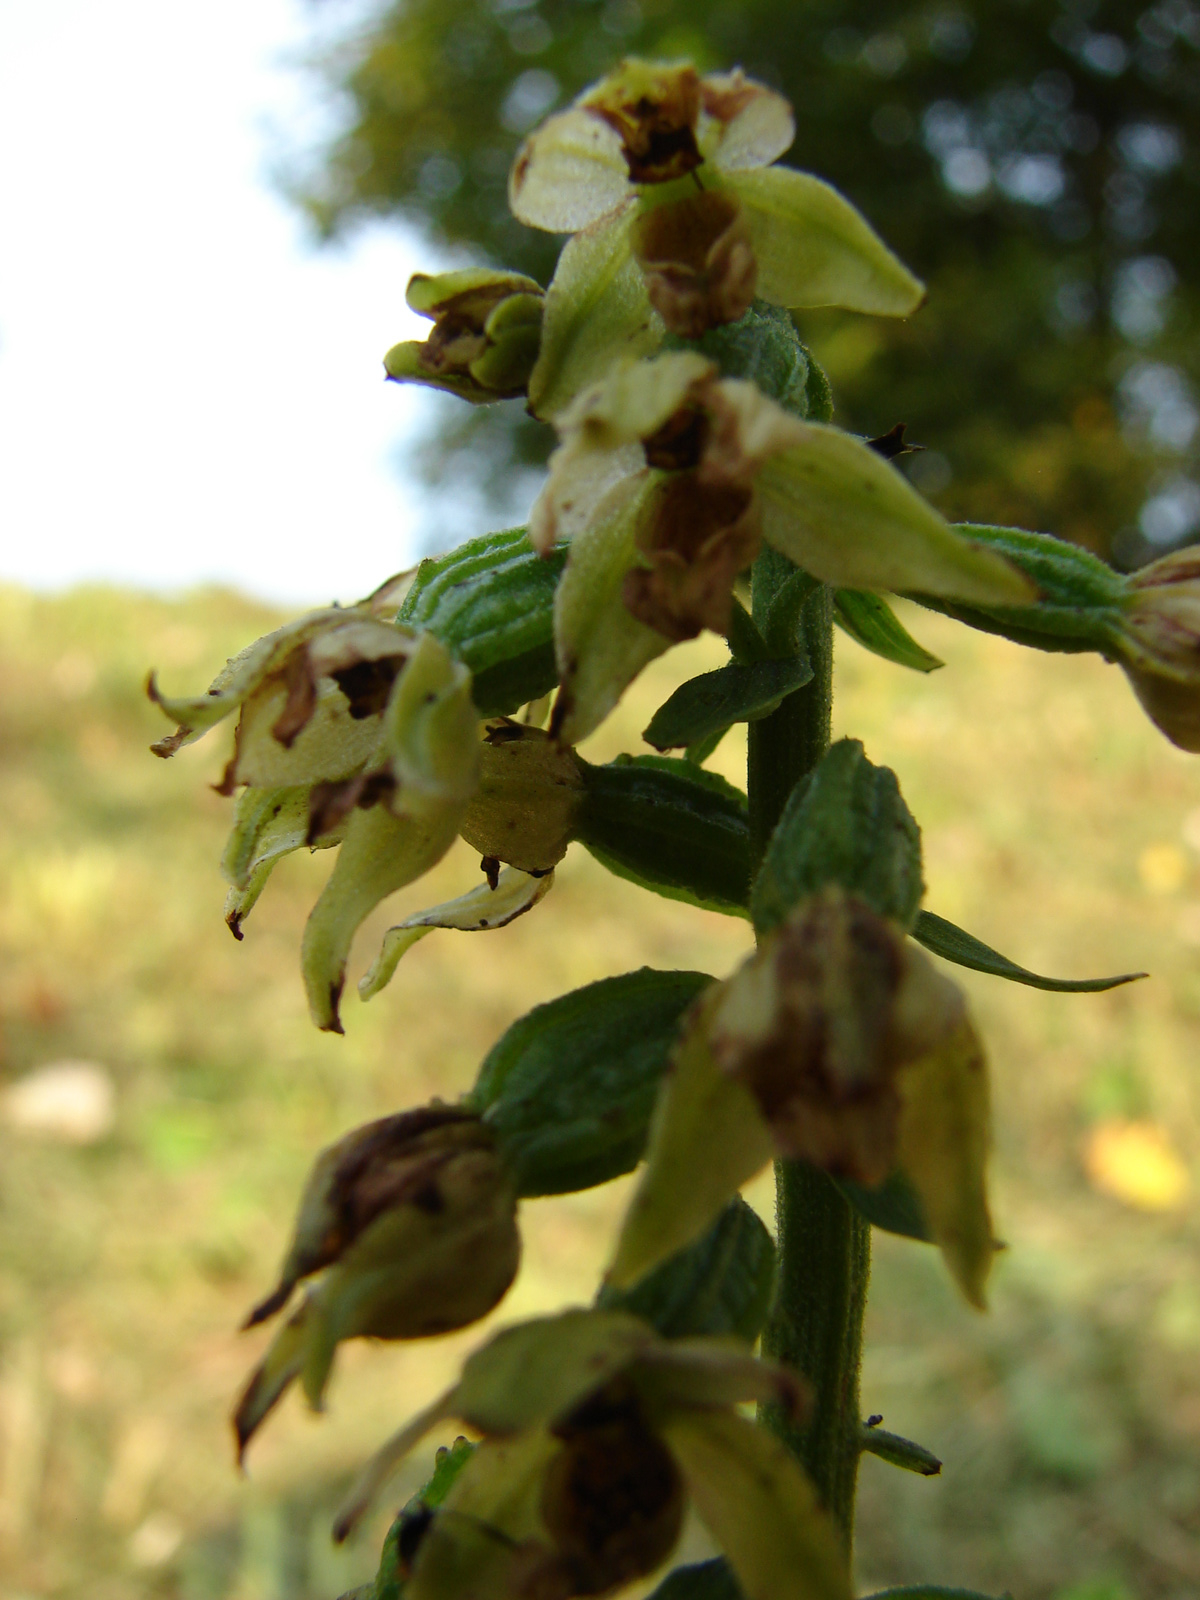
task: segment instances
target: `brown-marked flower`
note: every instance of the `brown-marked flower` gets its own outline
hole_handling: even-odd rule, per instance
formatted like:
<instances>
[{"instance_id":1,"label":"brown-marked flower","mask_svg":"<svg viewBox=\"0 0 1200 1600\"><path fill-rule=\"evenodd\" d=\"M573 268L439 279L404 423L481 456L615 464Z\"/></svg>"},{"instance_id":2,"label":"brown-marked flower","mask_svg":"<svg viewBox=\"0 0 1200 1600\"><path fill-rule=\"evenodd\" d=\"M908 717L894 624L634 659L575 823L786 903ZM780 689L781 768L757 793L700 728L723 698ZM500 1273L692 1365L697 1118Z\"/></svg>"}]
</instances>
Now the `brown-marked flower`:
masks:
<instances>
[{"instance_id":1,"label":"brown-marked flower","mask_svg":"<svg viewBox=\"0 0 1200 1600\"><path fill-rule=\"evenodd\" d=\"M895 1165L901 1100L897 1079L901 1068L935 1051L965 1018L965 1003L957 986L938 972L922 951L859 898L833 887L804 901L728 983L710 1018L708 1044L717 1065L751 1091L780 1151L871 1187L883 1182Z\"/></svg>"},{"instance_id":2,"label":"brown-marked flower","mask_svg":"<svg viewBox=\"0 0 1200 1600\"><path fill-rule=\"evenodd\" d=\"M1174 744L1190 752L1200 752L1200 549L1188 547L1154 561L1128 579L1128 599L1123 605L1120 623L1120 660L1142 705L1155 724Z\"/></svg>"},{"instance_id":3,"label":"brown-marked flower","mask_svg":"<svg viewBox=\"0 0 1200 1600\"><path fill-rule=\"evenodd\" d=\"M317 612L257 642L229 664L204 697L165 699L151 681L151 694L181 726L154 748L165 757L238 710L233 754L219 788L225 794L240 788L233 829L221 864L231 885L225 918L237 937L277 862L298 848L340 847L333 871L309 919L302 944L302 968L312 1014L320 1028L341 1032L340 1001L351 942L363 919L388 895L414 881L438 863L460 832L482 852L485 880L463 897L412 916L387 935L379 958L358 988L367 999L388 982L402 954L435 926L477 931L502 927L543 898L566 847L581 781L576 761L538 729L498 718L481 725L471 699L471 675L433 635L382 620L365 605Z\"/></svg>"},{"instance_id":4,"label":"brown-marked flower","mask_svg":"<svg viewBox=\"0 0 1200 1600\"><path fill-rule=\"evenodd\" d=\"M822 581L844 588L906 590L1013 600L1029 597L1032 585L1002 558L981 550L955 532L878 453L857 437L792 415L746 380L720 378L715 364L696 352L678 352L620 366L581 395L557 423L563 443L551 459L549 479L530 516L530 539L543 554L565 539L572 548L555 600L555 631L561 687L550 728L564 743L576 744L603 719L637 672L671 643L728 627L734 581L765 540Z\"/></svg>"},{"instance_id":5,"label":"brown-marked flower","mask_svg":"<svg viewBox=\"0 0 1200 1600\"><path fill-rule=\"evenodd\" d=\"M626 1312L590 1309L543 1318L503 1331L468 1360L459 1383L383 1448L339 1518L334 1536L345 1537L405 1454L442 1418L457 1416L484 1436L421 1539L406 1587L412 1600L461 1600L484 1593L498 1600L565 1600L574 1595L605 1595L657 1570L678 1541L688 1497L727 1556L747 1600L848 1600L850 1585L836 1536L802 1470L778 1440L734 1410L739 1403L767 1400L796 1412L804 1399L792 1374L751 1356L739 1341L714 1338L667 1340Z\"/></svg>"},{"instance_id":6,"label":"brown-marked flower","mask_svg":"<svg viewBox=\"0 0 1200 1600\"><path fill-rule=\"evenodd\" d=\"M407 341L391 347L384 359L388 378L441 388L477 404L524 395L538 354L545 293L535 281L520 274L479 268L432 276L417 274L410 280L406 296L409 307L435 324L425 342Z\"/></svg>"},{"instance_id":7,"label":"brown-marked flower","mask_svg":"<svg viewBox=\"0 0 1200 1600\"><path fill-rule=\"evenodd\" d=\"M435 1104L364 1125L321 1154L306 1187L278 1287L249 1314L247 1328L273 1315L284 1306L298 1282L320 1271L324 1274L283 1326L244 1391L234 1416L239 1452L292 1382L299 1377L311 1406L320 1406L338 1342L350 1338L414 1339L448 1331L484 1317L506 1292L517 1270L520 1248L514 1188L485 1125L466 1110Z\"/></svg>"},{"instance_id":8,"label":"brown-marked flower","mask_svg":"<svg viewBox=\"0 0 1200 1600\"><path fill-rule=\"evenodd\" d=\"M618 355L647 355L661 336L662 325L688 335L742 315L754 293L787 308L834 306L903 317L917 308L925 292L853 207L832 188L811 175L772 165L793 141L794 121L786 99L738 71L700 76L692 65L629 60L538 129L522 145L510 174L509 201L518 220L551 231L572 233L548 292L541 350L528 388L533 412L552 419Z\"/></svg>"},{"instance_id":9,"label":"brown-marked flower","mask_svg":"<svg viewBox=\"0 0 1200 1600\"><path fill-rule=\"evenodd\" d=\"M968 1300L980 1305L994 1249L984 1183L990 1127L984 1056L961 994L911 941L858 897L832 885L802 900L733 977L705 992L686 1021L652 1123L646 1170L626 1218L609 1277L617 1288L628 1285L702 1232L736 1191L776 1155L801 1158L831 1173L874 1188L896 1170L903 1173L919 1195L930 1231Z\"/></svg>"}]
</instances>

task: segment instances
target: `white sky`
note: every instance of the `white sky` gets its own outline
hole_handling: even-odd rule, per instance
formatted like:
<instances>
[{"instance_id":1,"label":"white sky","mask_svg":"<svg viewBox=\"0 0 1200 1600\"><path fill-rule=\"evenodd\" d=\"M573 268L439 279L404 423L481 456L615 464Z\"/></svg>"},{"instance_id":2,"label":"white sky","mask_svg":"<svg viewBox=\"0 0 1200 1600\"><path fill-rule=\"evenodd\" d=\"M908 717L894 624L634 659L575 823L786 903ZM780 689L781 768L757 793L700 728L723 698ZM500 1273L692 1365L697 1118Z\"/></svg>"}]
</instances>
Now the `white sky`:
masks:
<instances>
[{"instance_id":1,"label":"white sky","mask_svg":"<svg viewBox=\"0 0 1200 1600\"><path fill-rule=\"evenodd\" d=\"M397 448L423 411L421 393L382 382L381 357L388 345L419 327L402 300L410 271L435 264L418 241L393 226L374 229L343 247L317 249L297 215L270 190L271 128L298 129L309 92L286 61L308 32L301 0L207 0L201 7L160 0L0 0L0 577L50 589L97 577L167 591L215 579L292 603L356 597L414 558L417 490L398 475Z\"/></svg>"}]
</instances>

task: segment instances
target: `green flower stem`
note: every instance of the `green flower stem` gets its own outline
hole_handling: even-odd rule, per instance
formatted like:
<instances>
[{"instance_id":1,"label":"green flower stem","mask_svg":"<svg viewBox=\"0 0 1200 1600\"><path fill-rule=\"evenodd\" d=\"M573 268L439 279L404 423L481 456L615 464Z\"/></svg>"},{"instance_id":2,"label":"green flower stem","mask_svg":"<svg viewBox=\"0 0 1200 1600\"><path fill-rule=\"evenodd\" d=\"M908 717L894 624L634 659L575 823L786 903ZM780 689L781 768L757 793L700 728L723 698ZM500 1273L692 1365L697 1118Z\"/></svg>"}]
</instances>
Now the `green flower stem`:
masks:
<instances>
[{"instance_id":1,"label":"green flower stem","mask_svg":"<svg viewBox=\"0 0 1200 1600\"><path fill-rule=\"evenodd\" d=\"M851 1546L861 1424L859 1373L870 1260L870 1230L824 1173L801 1162L777 1161L778 1280L775 1303L762 1339L765 1353L802 1373L813 1387L813 1407L806 1425L799 1427L767 1408L763 1417L803 1462L842 1533L848 1554ZM795 782L814 767L829 747L832 691L833 605L831 590L823 586L812 594L801 613L800 632L815 674L810 682L786 698L771 716L749 724L748 788L753 866L758 864ZM796 569L785 558L767 549L754 564L752 588L753 616L764 632L771 600Z\"/></svg>"}]
</instances>

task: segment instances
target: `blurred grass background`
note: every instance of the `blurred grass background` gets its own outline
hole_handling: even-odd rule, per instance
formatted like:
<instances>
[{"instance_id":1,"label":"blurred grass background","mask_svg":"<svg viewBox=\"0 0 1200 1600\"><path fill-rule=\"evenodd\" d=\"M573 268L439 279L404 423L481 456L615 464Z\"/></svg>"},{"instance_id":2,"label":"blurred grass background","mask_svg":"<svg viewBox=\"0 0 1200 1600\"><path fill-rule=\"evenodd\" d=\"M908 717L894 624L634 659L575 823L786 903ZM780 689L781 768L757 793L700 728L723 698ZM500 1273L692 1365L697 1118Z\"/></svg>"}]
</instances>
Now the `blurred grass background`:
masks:
<instances>
[{"instance_id":1,"label":"blurred grass background","mask_svg":"<svg viewBox=\"0 0 1200 1600\"><path fill-rule=\"evenodd\" d=\"M0 1362L0 1600L330 1600L373 1572L386 1511L346 1553L328 1544L329 1513L349 1475L386 1432L443 1384L482 1329L419 1346L344 1347L327 1415L316 1424L290 1396L251 1450L247 1481L236 1476L226 1415L262 1341L234 1330L276 1269L302 1180L317 1149L360 1121L469 1086L484 1050L531 1003L642 963L726 971L749 945L745 925L661 901L613 879L577 848L545 906L497 935L435 934L405 959L390 990L368 1006L347 1003L345 1039L316 1034L306 1017L296 959L302 922L330 863L320 855L285 862L236 945L223 925L218 859L230 810L207 786L221 772L221 733L162 765L145 748L164 725L141 691L150 664L171 691L203 685L227 655L278 620L262 606L216 591L171 603L95 588L52 599L0 588ZM863 1405L944 1457L943 1477L924 1481L863 1458L858 1587L932 1579L1033 1600L1181 1600L1200 1591L1200 1227L1192 1184L1200 1149L1200 770L1149 728L1116 670L1090 659L1037 657L916 612L909 623L948 668L922 679L839 642L836 726L894 768L924 829L929 905L1032 967L1066 977L1149 967L1151 981L1099 996L1051 996L963 973L992 1052L996 1109L995 1208L1004 1240L989 1316L959 1305L933 1251L877 1235ZM500 1320L591 1296L628 1183L524 1207L525 1263ZM31 1126L14 1086L49 1064L96 1062L115 1086L115 1119L106 1135L75 1145ZM588 754L638 748L639 731L675 680L718 659L713 643L677 650L643 678ZM393 913L451 895L475 880L466 847L374 919L354 952L361 968ZM737 780L741 750L732 736L711 763ZM750 1196L769 1213L768 1183Z\"/></svg>"}]
</instances>

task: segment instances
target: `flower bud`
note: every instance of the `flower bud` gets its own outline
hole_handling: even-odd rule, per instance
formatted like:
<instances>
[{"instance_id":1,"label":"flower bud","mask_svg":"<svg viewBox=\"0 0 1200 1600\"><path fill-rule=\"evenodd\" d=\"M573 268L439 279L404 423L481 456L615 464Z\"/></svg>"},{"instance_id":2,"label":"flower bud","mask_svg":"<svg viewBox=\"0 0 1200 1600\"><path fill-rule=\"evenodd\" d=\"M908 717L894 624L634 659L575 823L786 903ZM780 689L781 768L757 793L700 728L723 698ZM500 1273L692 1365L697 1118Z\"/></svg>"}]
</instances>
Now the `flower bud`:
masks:
<instances>
[{"instance_id":1,"label":"flower bud","mask_svg":"<svg viewBox=\"0 0 1200 1600\"><path fill-rule=\"evenodd\" d=\"M460 835L487 860L506 863L530 874L543 874L559 863L574 835L575 819L583 799L584 784L580 765L572 750L563 750L541 729L500 716L485 724L479 784L460 824Z\"/></svg>"},{"instance_id":2,"label":"flower bud","mask_svg":"<svg viewBox=\"0 0 1200 1600\"><path fill-rule=\"evenodd\" d=\"M387 376L394 381L409 381L444 389L476 404L524 395L539 350L544 294L539 284L521 274L484 269L469 269L435 276L417 274L410 280L406 297L409 308L434 321L433 330L424 342L407 341L390 348L384 362Z\"/></svg>"},{"instance_id":3,"label":"flower bud","mask_svg":"<svg viewBox=\"0 0 1200 1600\"><path fill-rule=\"evenodd\" d=\"M900 932L859 897L832 886L802 902L728 983L713 1012L709 1044L718 1065L752 1092L781 1152L869 1186L882 1182L895 1165L902 1098L896 1076L901 1068L929 1054L962 1022L962 996Z\"/></svg>"},{"instance_id":4,"label":"flower bud","mask_svg":"<svg viewBox=\"0 0 1200 1600\"><path fill-rule=\"evenodd\" d=\"M234 1419L240 1451L292 1381L299 1376L311 1405L320 1403L338 1341L363 1336L394 1340L424 1337L465 1326L490 1312L512 1282L520 1258L514 1188L487 1128L469 1111L435 1104L365 1125L331 1147L318 1159L302 1199L295 1233L276 1290L249 1315L248 1327L280 1310L298 1281L323 1268L327 1270L277 1336L240 1400Z\"/></svg>"},{"instance_id":5,"label":"flower bud","mask_svg":"<svg viewBox=\"0 0 1200 1600\"><path fill-rule=\"evenodd\" d=\"M1123 650L1120 661L1145 711L1170 741L1186 751L1200 752L1200 548L1188 547L1157 560L1135 574L1128 582L1129 598L1122 621Z\"/></svg>"}]
</instances>

